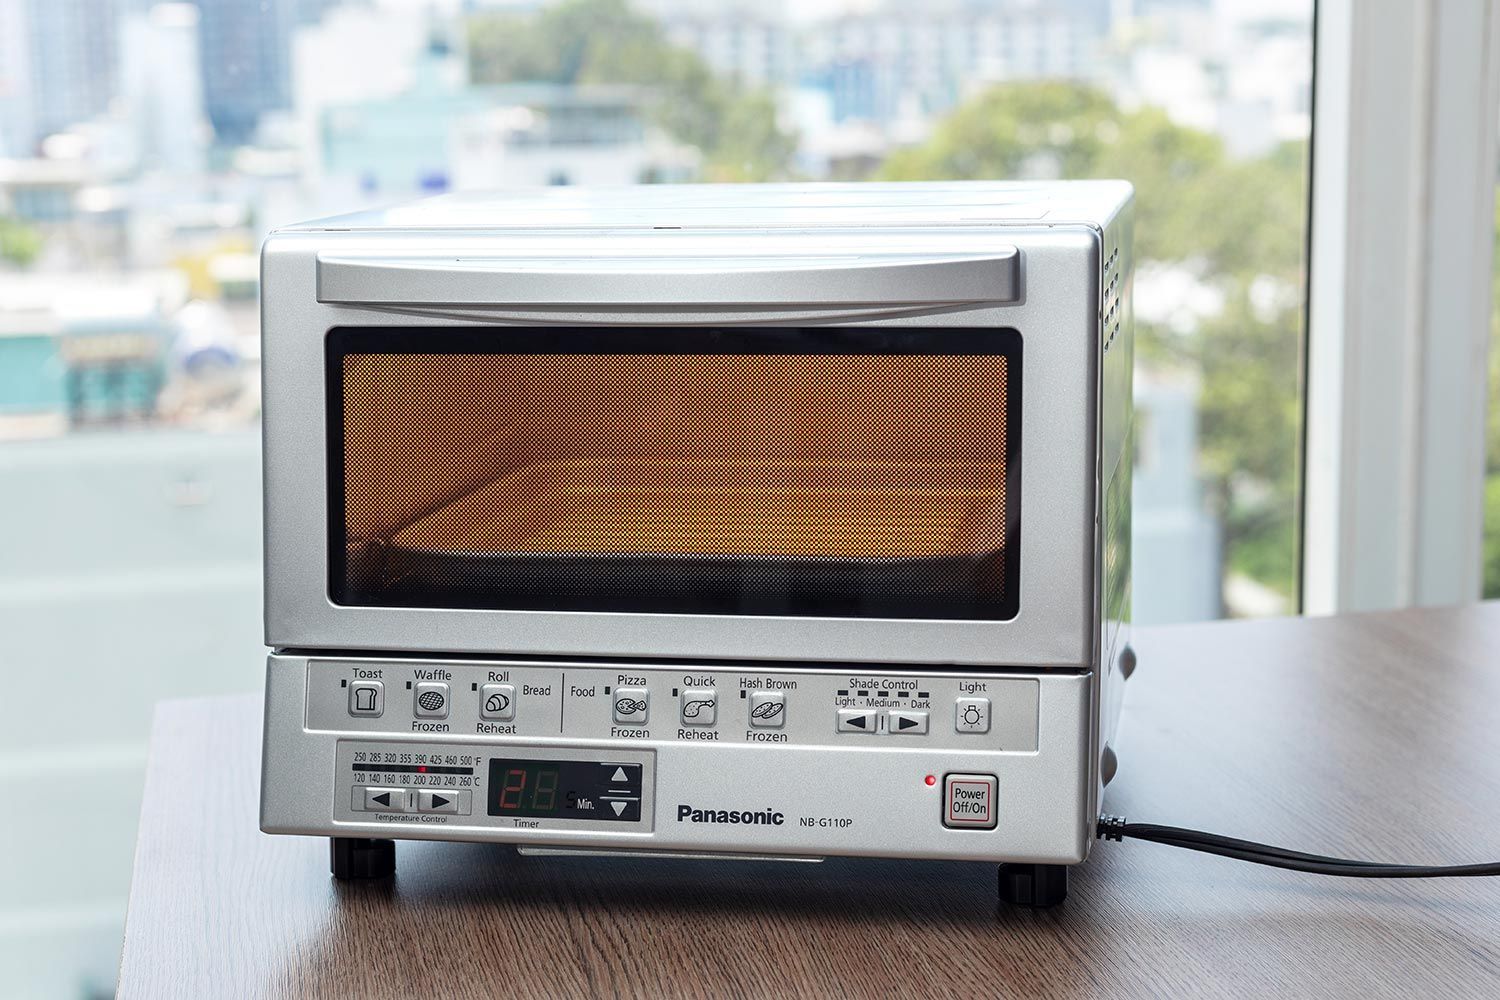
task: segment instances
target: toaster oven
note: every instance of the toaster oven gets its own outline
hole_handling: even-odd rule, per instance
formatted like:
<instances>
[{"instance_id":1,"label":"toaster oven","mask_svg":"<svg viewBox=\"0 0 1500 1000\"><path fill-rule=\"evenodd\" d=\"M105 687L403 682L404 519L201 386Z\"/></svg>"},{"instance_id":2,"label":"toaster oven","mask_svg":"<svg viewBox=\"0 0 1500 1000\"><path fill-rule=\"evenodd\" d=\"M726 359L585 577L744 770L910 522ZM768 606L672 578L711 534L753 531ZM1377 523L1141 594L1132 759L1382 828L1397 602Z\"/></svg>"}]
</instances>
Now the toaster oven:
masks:
<instances>
[{"instance_id":1,"label":"toaster oven","mask_svg":"<svg viewBox=\"0 0 1500 1000\"><path fill-rule=\"evenodd\" d=\"M333 873L344 878L389 873L398 838L504 842L538 853L597 851L794 858L857 855L1001 862L1001 895L1042 904L1062 897L1067 865L1085 860L1114 758L1110 746L1129 654L1131 407L1131 188L1120 182L650 187L453 196L290 227L271 234L262 251L266 688L261 824L266 832L331 837Z\"/></svg>"}]
</instances>

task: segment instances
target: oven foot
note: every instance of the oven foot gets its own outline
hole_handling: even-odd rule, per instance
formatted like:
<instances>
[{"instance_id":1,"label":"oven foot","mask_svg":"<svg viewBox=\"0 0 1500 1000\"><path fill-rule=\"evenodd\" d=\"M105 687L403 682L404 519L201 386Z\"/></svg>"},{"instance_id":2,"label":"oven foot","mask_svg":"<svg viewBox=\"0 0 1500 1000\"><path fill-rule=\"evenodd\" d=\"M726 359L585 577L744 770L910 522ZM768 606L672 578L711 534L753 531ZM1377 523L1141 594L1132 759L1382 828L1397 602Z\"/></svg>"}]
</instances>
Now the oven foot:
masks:
<instances>
[{"instance_id":1,"label":"oven foot","mask_svg":"<svg viewBox=\"0 0 1500 1000\"><path fill-rule=\"evenodd\" d=\"M1037 909L1050 907L1062 903L1067 895L1068 867L1063 865L1029 864L1004 863L998 866L998 895L1001 902L1016 906Z\"/></svg>"},{"instance_id":2,"label":"oven foot","mask_svg":"<svg viewBox=\"0 0 1500 1000\"><path fill-rule=\"evenodd\" d=\"M395 846L393 840L361 838L333 837L330 841L330 867L333 878L341 880L386 878L395 874Z\"/></svg>"}]
</instances>

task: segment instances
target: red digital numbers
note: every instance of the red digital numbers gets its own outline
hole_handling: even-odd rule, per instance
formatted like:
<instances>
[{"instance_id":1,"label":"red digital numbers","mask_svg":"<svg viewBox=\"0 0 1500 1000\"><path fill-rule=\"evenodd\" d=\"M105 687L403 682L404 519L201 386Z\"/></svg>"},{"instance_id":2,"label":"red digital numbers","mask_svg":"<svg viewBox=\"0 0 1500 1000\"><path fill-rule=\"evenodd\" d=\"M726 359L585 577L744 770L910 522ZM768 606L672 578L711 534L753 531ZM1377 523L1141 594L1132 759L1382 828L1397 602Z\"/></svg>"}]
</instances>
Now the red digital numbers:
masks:
<instances>
[{"instance_id":1,"label":"red digital numbers","mask_svg":"<svg viewBox=\"0 0 1500 1000\"><path fill-rule=\"evenodd\" d=\"M499 809L504 810L517 810L521 808L521 798L527 782L527 772L520 768L511 768L506 772L505 781L499 799Z\"/></svg>"},{"instance_id":2,"label":"red digital numbers","mask_svg":"<svg viewBox=\"0 0 1500 1000\"><path fill-rule=\"evenodd\" d=\"M555 811L557 803L557 791L560 781L560 770L553 768L530 770L524 767L512 767L505 771L503 784L499 790L498 809L502 811L516 811L525 814Z\"/></svg>"}]
</instances>

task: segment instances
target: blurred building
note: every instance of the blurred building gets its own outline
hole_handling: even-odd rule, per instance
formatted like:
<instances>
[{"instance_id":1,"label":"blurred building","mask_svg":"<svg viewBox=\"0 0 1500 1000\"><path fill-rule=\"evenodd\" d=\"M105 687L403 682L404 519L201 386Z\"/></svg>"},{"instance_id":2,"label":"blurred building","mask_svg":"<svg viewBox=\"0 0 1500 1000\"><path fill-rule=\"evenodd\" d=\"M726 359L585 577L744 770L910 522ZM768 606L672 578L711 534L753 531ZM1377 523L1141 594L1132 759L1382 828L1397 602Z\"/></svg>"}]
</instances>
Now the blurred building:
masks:
<instances>
[{"instance_id":1,"label":"blurred building","mask_svg":"<svg viewBox=\"0 0 1500 1000\"><path fill-rule=\"evenodd\" d=\"M254 3L241 0L197 0L201 13L200 62L205 106L219 144L238 145L250 142L263 112L290 106L289 42L295 22L295 0L263 0Z\"/></svg>"},{"instance_id":2,"label":"blurred building","mask_svg":"<svg viewBox=\"0 0 1500 1000\"><path fill-rule=\"evenodd\" d=\"M1281 142L1306 138L1311 132L1313 40L1306 24L1307 0L1228 0L1169 3L1140 3L1116 24L1118 60L1112 79L1117 97L1124 103L1161 107L1178 124L1216 133L1233 156L1248 157L1262 155Z\"/></svg>"},{"instance_id":3,"label":"blurred building","mask_svg":"<svg viewBox=\"0 0 1500 1000\"><path fill-rule=\"evenodd\" d=\"M190 3L158 3L146 11L127 15L121 26L121 96L125 104L123 112L135 135L139 166L185 176L203 171L209 134L199 73L199 9Z\"/></svg>"},{"instance_id":4,"label":"blurred building","mask_svg":"<svg viewBox=\"0 0 1500 1000\"><path fill-rule=\"evenodd\" d=\"M244 145L252 141L261 118L266 112L291 108L291 40L298 25L315 22L336 0L195 0L201 12L200 65L207 111L219 145Z\"/></svg>"},{"instance_id":5,"label":"blurred building","mask_svg":"<svg viewBox=\"0 0 1500 1000\"><path fill-rule=\"evenodd\" d=\"M458 189L567 184L616 185L651 180L687 180L696 164L696 153L671 142L645 124L644 109L651 95L639 88L614 85L569 86L550 84L472 85L468 80L466 60L439 23L416 11L376 11L333 11L321 26L298 34L298 101L306 92L309 104L298 108L303 138L311 144L302 160L316 165L314 185L326 204L346 198L387 201ZM389 58L380 64L381 82L356 99L337 100L310 84L349 59L329 51L348 47L338 28L348 25ZM367 63L350 74L358 81L370 72Z\"/></svg>"},{"instance_id":6,"label":"blurred building","mask_svg":"<svg viewBox=\"0 0 1500 1000\"><path fill-rule=\"evenodd\" d=\"M0 156L27 156L33 151L33 135L30 69L30 62L24 5L11 0L0 4Z\"/></svg>"},{"instance_id":7,"label":"blurred building","mask_svg":"<svg viewBox=\"0 0 1500 1000\"><path fill-rule=\"evenodd\" d=\"M0 79L5 80L0 97L0 155L31 156L43 138L105 112L117 86L118 25L121 0L4 0L0 7Z\"/></svg>"},{"instance_id":8,"label":"blurred building","mask_svg":"<svg viewBox=\"0 0 1500 1000\"><path fill-rule=\"evenodd\" d=\"M659 16L671 43L696 53L716 75L734 80L749 88L773 88L793 83L797 74L797 39L794 28L782 18L775 18L755 11L732 7L709 13L700 8L686 11L663 10Z\"/></svg>"},{"instance_id":9,"label":"blurred building","mask_svg":"<svg viewBox=\"0 0 1500 1000\"><path fill-rule=\"evenodd\" d=\"M101 179L93 165L82 160L33 158L0 160L0 210L27 222L44 226L69 222L76 214L80 191Z\"/></svg>"},{"instance_id":10,"label":"blurred building","mask_svg":"<svg viewBox=\"0 0 1500 1000\"><path fill-rule=\"evenodd\" d=\"M155 416L158 397L167 383L169 354L175 330L170 319L186 300L186 280L179 274L170 272L123 277L62 275L0 277L0 438L44 434L68 428L147 422Z\"/></svg>"},{"instance_id":11,"label":"blurred building","mask_svg":"<svg viewBox=\"0 0 1500 1000\"><path fill-rule=\"evenodd\" d=\"M900 117L941 115L982 86L1009 79L1087 78L1098 72L1097 52L1105 33L1096 4L1079 1L1043 4L1022 0L980 4L954 0L914 6L891 4L866 14L836 18L810 36L803 57L804 83L822 87L833 95L835 120L858 119L889 123Z\"/></svg>"},{"instance_id":12,"label":"blurred building","mask_svg":"<svg viewBox=\"0 0 1500 1000\"><path fill-rule=\"evenodd\" d=\"M318 215L350 210L378 196L364 179L339 167L337 175L329 176L325 161L333 133L343 124L359 128L358 113L341 118L332 110L405 97L408 109L425 102L447 108L469 78L461 47L454 41L457 26L437 20L422 3L334 6L317 22L297 29L293 41L291 144L297 154L299 170L309 193L308 214ZM401 159L426 158L425 172L446 173L446 129L435 135L420 121L413 143L423 136L440 143L436 150L402 150ZM413 172L409 163L398 169L404 185Z\"/></svg>"},{"instance_id":13,"label":"blurred building","mask_svg":"<svg viewBox=\"0 0 1500 1000\"><path fill-rule=\"evenodd\" d=\"M454 190L481 190L512 186L569 185L613 186L647 182L672 182L692 180L698 165L698 151L673 142L643 121L643 106L650 95L630 86L561 87L548 85L511 85L481 90L489 105L485 110L463 116L454 123L449 145Z\"/></svg>"}]
</instances>

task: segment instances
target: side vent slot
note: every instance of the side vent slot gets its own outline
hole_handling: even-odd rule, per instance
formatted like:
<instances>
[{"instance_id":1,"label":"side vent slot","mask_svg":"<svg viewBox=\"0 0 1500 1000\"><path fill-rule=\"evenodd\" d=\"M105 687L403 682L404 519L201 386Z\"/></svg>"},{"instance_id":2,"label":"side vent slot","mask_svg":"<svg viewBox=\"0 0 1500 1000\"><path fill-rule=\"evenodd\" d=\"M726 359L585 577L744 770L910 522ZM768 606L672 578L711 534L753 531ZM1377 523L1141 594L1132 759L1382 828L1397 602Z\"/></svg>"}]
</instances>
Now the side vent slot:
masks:
<instances>
[{"instance_id":1,"label":"side vent slot","mask_svg":"<svg viewBox=\"0 0 1500 1000\"><path fill-rule=\"evenodd\" d=\"M1119 253L1118 247L1113 247L1107 257L1102 270L1101 319L1101 329L1104 339L1103 352L1108 353L1120 329L1120 308L1118 259Z\"/></svg>"}]
</instances>

